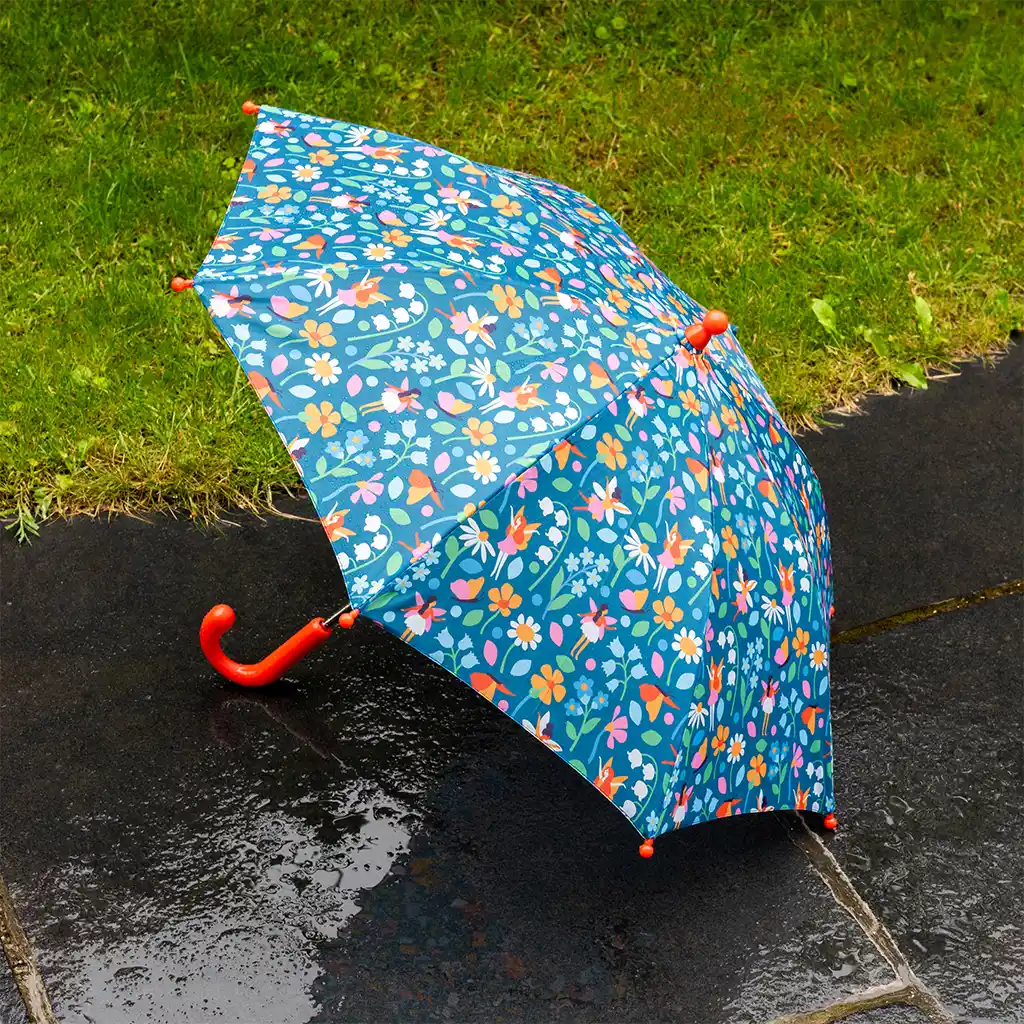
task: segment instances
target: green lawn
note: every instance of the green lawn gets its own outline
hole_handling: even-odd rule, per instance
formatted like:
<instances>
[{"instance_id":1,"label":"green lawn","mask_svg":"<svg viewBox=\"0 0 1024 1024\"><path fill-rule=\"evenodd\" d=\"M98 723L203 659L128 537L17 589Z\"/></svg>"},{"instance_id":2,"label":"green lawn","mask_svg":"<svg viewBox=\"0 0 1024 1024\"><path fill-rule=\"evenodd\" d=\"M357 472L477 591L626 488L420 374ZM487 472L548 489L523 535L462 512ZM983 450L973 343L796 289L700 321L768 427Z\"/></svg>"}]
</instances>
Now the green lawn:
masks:
<instances>
[{"instance_id":1,"label":"green lawn","mask_svg":"<svg viewBox=\"0 0 1024 1024\"><path fill-rule=\"evenodd\" d=\"M209 4L15 0L0 13L0 125L7 176L0 198L0 512L30 528L44 513L168 507L206 515L225 502L259 505L298 477L194 294L170 295L168 278L197 268L225 208L253 124L238 109L245 97L412 134L477 159L535 172L579 187L612 211L661 267L698 300L728 310L784 414L797 425L869 391L964 355L999 348L1024 310L1024 214L1021 207L1024 4L976 2L787 4L648 2L473 2L276 3L230 0Z\"/></svg>"}]
</instances>

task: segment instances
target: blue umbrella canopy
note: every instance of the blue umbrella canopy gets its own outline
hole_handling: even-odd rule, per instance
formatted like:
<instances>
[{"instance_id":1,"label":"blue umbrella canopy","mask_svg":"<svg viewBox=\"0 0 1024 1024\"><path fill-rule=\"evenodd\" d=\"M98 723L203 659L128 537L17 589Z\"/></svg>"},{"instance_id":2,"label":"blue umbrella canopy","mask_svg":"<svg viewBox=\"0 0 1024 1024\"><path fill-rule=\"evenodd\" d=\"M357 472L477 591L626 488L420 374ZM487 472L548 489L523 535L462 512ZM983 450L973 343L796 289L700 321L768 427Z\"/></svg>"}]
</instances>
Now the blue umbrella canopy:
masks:
<instances>
[{"instance_id":1,"label":"blue umbrella canopy","mask_svg":"<svg viewBox=\"0 0 1024 1024\"><path fill-rule=\"evenodd\" d=\"M460 157L430 144L373 128L263 106L229 209L193 284L290 451L334 549L353 607L448 669L592 783L648 838L707 819L770 809L834 811L828 674L832 587L827 520L818 481L721 313L706 311L654 266L605 210L570 187Z\"/></svg>"}]
</instances>

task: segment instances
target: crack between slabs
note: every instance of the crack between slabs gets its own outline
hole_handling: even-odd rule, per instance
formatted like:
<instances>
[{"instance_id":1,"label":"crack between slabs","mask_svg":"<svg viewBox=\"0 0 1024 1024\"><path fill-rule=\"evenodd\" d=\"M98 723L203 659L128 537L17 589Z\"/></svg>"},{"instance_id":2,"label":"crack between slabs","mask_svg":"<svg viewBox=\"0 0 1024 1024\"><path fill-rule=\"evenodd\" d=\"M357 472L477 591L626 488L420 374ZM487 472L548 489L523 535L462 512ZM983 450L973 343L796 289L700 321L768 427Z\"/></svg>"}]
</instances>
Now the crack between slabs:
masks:
<instances>
[{"instance_id":1,"label":"crack between slabs","mask_svg":"<svg viewBox=\"0 0 1024 1024\"><path fill-rule=\"evenodd\" d=\"M19 920L4 880L0 876L0 943L3 947L13 976L25 1007L29 1024L57 1024L57 1019L54 1015L42 976L37 966L31 946Z\"/></svg>"},{"instance_id":2,"label":"crack between slabs","mask_svg":"<svg viewBox=\"0 0 1024 1024\"><path fill-rule=\"evenodd\" d=\"M856 996L836 1002L818 1010L777 1019L771 1024L826 1024L865 1009L896 1003L909 1004L921 1010L936 1024L956 1024L955 1018L947 1011L938 998L916 975L890 932L861 895L820 836L809 827L802 815L793 816L776 813L790 839L807 857L815 871L827 886L838 906L849 915L893 970L897 980L888 986L867 990Z\"/></svg>"},{"instance_id":3,"label":"crack between slabs","mask_svg":"<svg viewBox=\"0 0 1024 1024\"><path fill-rule=\"evenodd\" d=\"M809 859L815 871L825 883L837 904L849 915L890 966L897 979L886 985L872 987L818 1009L774 1018L769 1024L831 1024L854 1014L891 1005L908 1005L919 1009L936 1024L956 1024L954 1020L934 993L916 976L892 935L860 894L818 834L811 830L802 816L777 815L791 840ZM1024 579L1017 579L968 594L895 614L860 626L832 634L831 645L858 640L905 625L925 620L936 615L957 611L989 601L1024 593Z\"/></svg>"},{"instance_id":4,"label":"crack between slabs","mask_svg":"<svg viewBox=\"0 0 1024 1024\"><path fill-rule=\"evenodd\" d=\"M919 1005L917 990L911 985L899 981L895 981L885 985L871 987L844 999L815 1010L773 1018L768 1024L830 1024L855 1014L878 1008L895 1005Z\"/></svg>"},{"instance_id":5,"label":"crack between slabs","mask_svg":"<svg viewBox=\"0 0 1024 1024\"><path fill-rule=\"evenodd\" d=\"M1020 594L1024 594L1024 579L1018 579L983 589L967 595L952 598L921 607L897 613L882 619L838 632L832 632L831 639L832 645L858 640L901 626L919 622L937 615L964 609L987 601Z\"/></svg>"}]
</instances>

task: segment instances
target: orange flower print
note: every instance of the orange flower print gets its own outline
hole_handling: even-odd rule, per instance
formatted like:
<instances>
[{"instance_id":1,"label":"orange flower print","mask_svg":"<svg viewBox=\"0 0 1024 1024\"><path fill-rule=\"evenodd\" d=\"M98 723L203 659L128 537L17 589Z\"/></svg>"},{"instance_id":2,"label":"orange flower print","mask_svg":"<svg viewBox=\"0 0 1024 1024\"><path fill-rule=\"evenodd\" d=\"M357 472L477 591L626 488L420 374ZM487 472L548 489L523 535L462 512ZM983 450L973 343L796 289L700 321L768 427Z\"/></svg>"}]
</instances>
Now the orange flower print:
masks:
<instances>
[{"instance_id":1,"label":"orange flower print","mask_svg":"<svg viewBox=\"0 0 1024 1024\"><path fill-rule=\"evenodd\" d=\"M413 237L396 228L384 232L382 236L383 241L388 244L399 247L406 247Z\"/></svg>"},{"instance_id":2,"label":"orange flower print","mask_svg":"<svg viewBox=\"0 0 1024 1024\"><path fill-rule=\"evenodd\" d=\"M729 738L729 729L723 725L719 725L715 736L712 740L712 750L715 755L722 753L726 748Z\"/></svg>"},{"instance_id":3,"label":"orange flower print","mask_svg":"<svg viewBox=\"0 0 1024 1024\"><path fill-rule=\"evenodd\" d=\"M522 604L522 597L514 592L512 585L506 582L499 588L491 588L488 592L488 597L490 601L489 607L492 612L499 612L503 616L507 617Z\"/></svg>"},{"instance_id":4,"label":"orange flower print","mask_svg":"<svg viewBox=\"0 0 1024 1024\"><path fill-rule=\"evenodd\" d=\"M748 781L751 786L760 786L762 781L766 774L767 770L767 765L762 755L756 754L749 762L750 766L747 771L746 776Z\"/></svg>"},{"instance_id":5,"label":"orange flower print","mask_svg":"<svg viewBox=\"0 0 1024 1024\"><path fill-rule=\"evenodd\" d=\"M502 194L493 198L491 202L492 208L495 208L501 216L516 217L521 215L522 209L519 203Z\"/></svg>"},{"instance_id":6,"label":"orange flower print","mask_svg":"<svg viewBox=\"0 0 1024 1024\"><path fill-rule=\"evenodd\" d=\"M596 445L598 458L610 469L623 469L626 465L626 458L622 442L610 433L605 433Z\"/></svg>"},{"instance_id":7,"label":"orange flower print","mask_svg":"<svg viewBox=\"0 0 1024 1024\"><path fill-rule=\"evenodd\" d=\"M542 703L550 705L552 701L561 702L566 692L563 673L548 664L543 664L541 668L540 674L534 674L531 678L531 683L537 697Z\"/></svg>"},{"instance_id":8,"label":"orange flower print","mask_svg":"<svg viewBox=\"0 0 1024 1024\"><path fill-rule=\"evenodd\" d=\"M484 445L494 445L496 441L493 424L487 420L482 421L473 416L462 431L469 439L473 447Z\"/></svg>"},{"instance_id":9,"label":"orange flower print","mask_svg":"<svg viewBox=\"0 0 1024 1024\"><path fill-rule=\"evenodd\" d=\"M331 402L323 401L318 408L314 403L308 403L302 415L309 431L314 434L319 433L325 438L332 437L337 431L337 425L342 420L339 412L335 411Z\"/></svg>"},{"instance_id":10,"label":"orange flower print","mask_svg":"<svg viewBox=\"0 0 1024 1024\"><path fill-rule=\"evenodd\" d=\"M519 296L513 286L496 284L489 294L499 313L506 313L511 319L519 318L522 314L524 302L523 298Z\"/></svg>"},{"instance_id":11,"label":"orange flower print","mask_svg":"<svg viewBox=\"0 0 1024 1024\"><path fill-rule=\"evenodd\" d=\"M739 545L739 539L731 527L727 526L721 530L722 542L722 548L724 552L729 559L733 559L737 556Z\"/></svg>"},{"instance_id":12,"label":"orange flower print","mask_svg":"<svg viewBox=\"0 0 1024 1024\"><path fill-rule=\"evenodd\" d=\"M609 305L617 307L620 312L626 312L629 308L630 304L619 289L608 289L606 292L606 300Z\"/></svg>"},{"instance_id":13,"label":"orange flower print","mask_svg":"<svg viewBox=\"0 0 1024 1024\"><path fill-rule=\"evenodd\" d=\"M275 184L269 184L258 191L257 197L267 203L274 204L290 199L292 195L292 189L288 186L282 186Z\"/></svg>"},{"instance_id":14,"label":"orange flower print","mask_svg":"<svg viewBox=\"0 0 1024 1024\"><path fill-rule=\"evenodd\" d=\"M627 332L624 339L634 356L643 359L647 360L651 358L651 353L647 342L645 338L637 336L634 332Z\"/></svg>"},{"instance_id":15,"label":"orange flower print","mask_svg":"<svg viewBox=\"0 0 1024 1024\"><path fill-rule=\"evenodd\" d=\"M655 620L660 626L671 630L683 617L684 613L682 608L677 606L673 598L669 596L661 600L654 600L652 607L655 613Z\"/></svg>"},{"instance_id":16,"label":"orange flower print","mask_svg":"<svg viewBox=\"0 0 1024 1024\"><path fill-rule=\"evenodd\" d=\"M795 632L793 646L794 654L798 656L804 656L807 654L810 637L808 632L798 627Z\"/></svg>"},{"instance_id":17,"label":"orange flower print","mask_svg":"<svg viewBox=\"0 0 1024 1024\"><path fill-rule=\"evenodd\" d=\"M314 349L320 346L332 347L336 344L332 324L328 322L320 323L314 320L307 320L299 333L307 342Z\"/></svg>"},{"instance_id":18,"label":"orange flower print","mask_svg":"<svg viewBox=\"0 0 1024 1024\"><path fill-rule=\"evenodd\" d=\"M687 390L681 397L682 404L686 411L692 415L699 415L701 408L701 404L695 393L691 390Z\"/></svg>"},{"instance_id":19,"label":"orange flower print","mask_svg":"<svg viewBox=\"0 0 1024 1024\"><path fill-rule=\"evenodd\" d=\"M318 164L325 167L330 167L337 161L338 156L325 148L317 151L309 153L308 159L311 163Z\"/></svg>"}]
</instances>

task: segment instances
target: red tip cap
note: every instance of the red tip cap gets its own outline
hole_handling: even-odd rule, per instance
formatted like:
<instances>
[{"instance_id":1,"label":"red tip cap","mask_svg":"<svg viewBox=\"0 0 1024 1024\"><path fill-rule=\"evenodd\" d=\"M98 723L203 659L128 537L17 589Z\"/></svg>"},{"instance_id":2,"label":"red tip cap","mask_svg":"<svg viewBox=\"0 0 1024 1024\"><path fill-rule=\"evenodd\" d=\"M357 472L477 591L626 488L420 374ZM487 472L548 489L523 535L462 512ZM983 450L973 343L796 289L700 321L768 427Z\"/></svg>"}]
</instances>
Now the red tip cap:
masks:
<instances>
[{"instance_id":1,"label":"red tip cap","mask_svg":"<svg viewBox=\"0 0 1024 1024\"><path fill-rule=\"evenodd\" d=\"M686 327L684 333L687 340L694 349L699 352L703 350L711 339L704 327L700 324L693 324Z\"/></svg>"},{"instance_id":2,"label":"red tip cap","mask_svg":"<svg viewBox=\"0 0 1024 1024\"><path fill-rule=\"evenodd\" d=\"M246 100L242 105L241 109L244 115L255 116L259 110L259 105L255 104L252 100Z\"/></svg>"},{"instance_id":3,"label":"red tip cap","mask_svg":"<svg viewBox=\"0 0 1024 1024\"><path fill-rule=\"evenodd\" d=\"M726 314L720 310L709 310L703 318L702 324L706 331L711 335L718 335L724 333L728 330L729 322Z\"/></svg>"},{"instance_id":4,"label":"red tip cap","mask_svg":"<svg viewBox=\"0 0 1024 1024\"><path fill-rule=\"evenodd\" d=\"M704 316L701 324L694 324L687 327L684 332L687 340L696 351L703 351L713 336L725 333L728 329L730 323L725 313L719 310L709 310Z\"/></svg>"},{"instance_id":5,"label":"red tip cap","mask_svg":"<svg viewBox=\"0 0 1024 1024\"><path fill-rule=\"evenodd\" d=\"M654 856L654 840L649 838L643 842L639 848L639 854L643 859L648 859Z\"/></svg>"},{"instance_id":6,"label":"red tip cap","mask_svg":"<svg viewBox=\"0 0 1024 1024\"><path fill-rule=\"evenodd\" d=\"M837 819L834 813L828 813L824 819L824 825L826 829L833 831L837 829L838 823Z\"/></svg>"},{"instance_id":7,"label":"red tip cap","mask_svg":"<svg viewBox=\"0 0 1024 1024\"><path fill-rule=\"evenodd\" d=\"M175 276L170 283L172 290L179 293L183 291L194 287L194 283L192 278L184 278L180 276Z\"/></svg>"}]
</instances>

